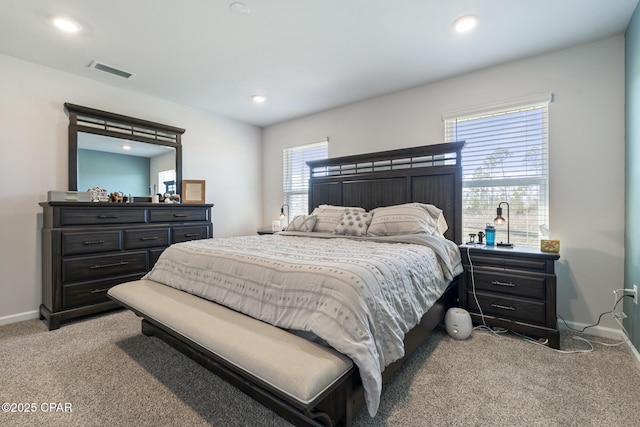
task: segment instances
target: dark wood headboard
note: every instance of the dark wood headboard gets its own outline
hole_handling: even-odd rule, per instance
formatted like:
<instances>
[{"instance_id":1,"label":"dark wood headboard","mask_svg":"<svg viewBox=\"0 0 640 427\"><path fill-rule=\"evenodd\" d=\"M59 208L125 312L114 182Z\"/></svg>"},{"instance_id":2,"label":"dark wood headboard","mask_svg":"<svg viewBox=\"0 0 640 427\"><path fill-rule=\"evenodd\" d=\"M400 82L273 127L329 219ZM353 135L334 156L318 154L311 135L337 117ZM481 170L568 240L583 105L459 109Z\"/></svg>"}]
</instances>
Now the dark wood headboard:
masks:
<instances>
[{"instance_id":1,"label":"dark wood headboard","mask_svg":"<svg viewBox=\"0 0 640 427\"><path fill-rule=\"evenodd\" d=\"M328 204L342 206L358 206L369 210L380 207L413 202L430 203L442 209L449 228L444 237L458 243L462 243L462 178L461 151L465 141L460 142L431 145L306 162L310 168L309 195L309 212L321 204Z\"/></svg>"}]
</instances>

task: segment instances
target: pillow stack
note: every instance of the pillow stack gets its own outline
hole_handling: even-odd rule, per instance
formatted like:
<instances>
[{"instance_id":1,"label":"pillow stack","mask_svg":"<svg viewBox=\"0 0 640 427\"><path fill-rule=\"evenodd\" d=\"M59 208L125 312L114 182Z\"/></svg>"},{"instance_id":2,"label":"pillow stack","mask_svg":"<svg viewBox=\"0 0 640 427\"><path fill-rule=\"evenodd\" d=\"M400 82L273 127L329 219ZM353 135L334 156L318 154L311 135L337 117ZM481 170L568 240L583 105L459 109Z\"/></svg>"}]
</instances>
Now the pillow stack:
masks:
<instances>
[{"instance_id":1,"label":"pillow stack","mask_svg":"<svg viewBox=\"0 0 640 427\"><path fill-rule=\"evenodd\" d=\"M320 205L309 215L297 215L285 230L289 231L318 232L360 237L369 236L392 236L408 234L425 234L443 237L448 227L441 210L432 204L412 203L376 208L369 212L362 208L327 205Z\"/></svg>"}]
</instances>

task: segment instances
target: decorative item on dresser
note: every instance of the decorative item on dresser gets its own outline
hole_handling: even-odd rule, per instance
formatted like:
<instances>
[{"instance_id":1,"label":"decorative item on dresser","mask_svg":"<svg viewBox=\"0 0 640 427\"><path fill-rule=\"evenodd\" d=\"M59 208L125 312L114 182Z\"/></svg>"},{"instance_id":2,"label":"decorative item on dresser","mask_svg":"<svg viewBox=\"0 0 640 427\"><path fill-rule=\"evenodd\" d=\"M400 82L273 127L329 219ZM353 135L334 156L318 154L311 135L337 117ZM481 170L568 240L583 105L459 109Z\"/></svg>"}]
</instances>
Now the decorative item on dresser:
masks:
<instances>
[{"instance_id":1,"label":"decorative item on dresser","mask_svg":"<svg viewBox=\"0 0 640 427\"><path fill-rule=\"evenodd\" d=\"M50 330L58 329L62 321L119 307L105 295L109 288L119 283L138 279L151 269L164 249L171 244L189 240L212 238L211 204L185 205L141 203L128 204L64 202L41 202L44 212L42 235L42 303L40 307L40 317L45 320Z\"/></svg>"},{"instance_id":2,"label":"decorative item on dresser","mask_svg":"<svg viewBox=\"0 0 640 427\"><path fill-rule=\"evenodd\" d=\"M554 262L559 259L559 254L542 252L536 248L523 247L509 248L479 245L461 245L460 248L464 271L460 281L460 306L470 312L474 323L502 327L523 334L547 339L550 347L559 349L560 343L556 312L556 279Z\"/></svg>"}]
</instances>

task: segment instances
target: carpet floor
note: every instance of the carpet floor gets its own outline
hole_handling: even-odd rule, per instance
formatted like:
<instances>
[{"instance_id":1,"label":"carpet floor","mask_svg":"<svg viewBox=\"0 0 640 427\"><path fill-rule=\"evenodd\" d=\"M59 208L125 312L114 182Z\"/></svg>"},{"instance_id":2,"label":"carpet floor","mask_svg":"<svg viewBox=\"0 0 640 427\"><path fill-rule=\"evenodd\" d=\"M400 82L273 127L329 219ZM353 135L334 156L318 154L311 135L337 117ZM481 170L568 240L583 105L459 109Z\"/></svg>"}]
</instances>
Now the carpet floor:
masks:
<instances>
[{"instance_id":1,"label":"carpet floor","mask_svg":"<svg viewBox=\"0 0 640 427\"><path fill-rule=\"evenodd\" d=\"M0 401L3 405L0 426L291 426L287 422L158 339L141 335L139 319L129 311L116 311L104 315L68 323L58 330L48 331L40 320L31 320L0 327ZM364 410L354 419L357 426L639 426L640 421L640 370L625 345L616 347L596 345L593 353L563 354L529 343L514 335L475 331L469 340L452 340L441 328L431 336L384 387L380 409L373 420ZM562 350L589 348L586 343L573 339L574 334L562 332Z\"/></svg>"}]
</instances>

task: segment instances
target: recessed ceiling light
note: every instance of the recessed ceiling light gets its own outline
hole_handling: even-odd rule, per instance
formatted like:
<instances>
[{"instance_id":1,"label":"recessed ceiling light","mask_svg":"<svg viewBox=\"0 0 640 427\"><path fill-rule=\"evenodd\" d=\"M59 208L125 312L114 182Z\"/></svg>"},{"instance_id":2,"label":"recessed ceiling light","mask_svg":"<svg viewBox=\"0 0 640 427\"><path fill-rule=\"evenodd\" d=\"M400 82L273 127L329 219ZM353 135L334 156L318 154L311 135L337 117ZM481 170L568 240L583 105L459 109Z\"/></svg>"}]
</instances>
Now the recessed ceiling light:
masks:
<instances>
[{"instance_id":1,"label":"recessed ceiling light","mask_svg":"<svg viewBox=\"0 0 640 427\"><path fill-rule=\"evenodd\" d=\"M72 19L61 16L53 16L49 18L51 22L55 27L64 32L71 33L77 33L82 30L82 26Z\"/></svg>"},{"instance_id":2,"label":"recessed ceiling light","mask_svg":"<svg viewBox=\"0 0 640 427\"><path fill-rule=\"evenodd\" d=\"M247 15L250 13L250 9L246 4L239 2L234 2L230 4L230 9L233 13L241 15Z\"/></svg>"},{"instance_id":3,"label":"recessed ceiling light","mask_svg":"<svg viewBox=\"0 0 640 427\"><path fill-rule=\"evenodd\" d=\"M453 26L456 31L462 33L470 31L476 27L478 19L477 15L465 15L460 17L454 21Z\"/></svg>"},{"instance_id":4,"label":"recessed ceiling light","mask_svg":"<svg viewBox=\"0 0 640 427\"><path fill-rule=\"evenodd\" d=\"M266 96L262 95L254 95L253 94L252 99L255 103L262 103L266 101Z\"/></svg>"},{"instance_id":5,"label":"recessed ceiling light","mask_svg":"<svg viewBox=\"0 0 640 427\"><path fill-rule=\"evenodd\" d=\"M126 145L122 145L123 150L131 150L132 147L130 145L124 144Z\"/></svg>"}]
</instances>

